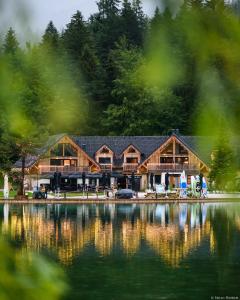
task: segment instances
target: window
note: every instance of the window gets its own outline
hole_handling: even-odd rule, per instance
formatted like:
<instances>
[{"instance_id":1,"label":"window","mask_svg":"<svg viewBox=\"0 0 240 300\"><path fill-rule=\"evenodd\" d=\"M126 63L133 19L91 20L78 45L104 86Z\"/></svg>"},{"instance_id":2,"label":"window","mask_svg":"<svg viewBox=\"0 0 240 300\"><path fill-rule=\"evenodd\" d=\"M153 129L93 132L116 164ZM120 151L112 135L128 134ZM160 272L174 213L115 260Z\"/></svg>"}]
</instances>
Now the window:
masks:
<instances>
[{"instance_id":1,"label":"window","mask_svg":"<svg viewBox=\"0 0 240 300\"><path fill-rule=\"evenodd\" d=\"M176 163L183 164L188 164L189 160L188 157L176 157L175 160Z\"/></svg>"},{"instance_id":2,"label":"window","mask_svg":"<svg viewBox=\"0 0 240 300\"><path fill-rule=\"evenodd\" d=\"M51 149L50 153L52 157L56 156L57 157L77 157L77 149L75 149L71 144L65 143L67 144L60 143L56 145Z\"/></svg>"},{"instance_id":3,"label":"window","mask_svg":"<svg viewBox=\"0 0 240 300\"><path fill-rule=\"evenodd\" d=\"M176 144L176 154L182 154L180 155L184 154L188 154L188 152L181 144L177 143Z\"/></svg>"},{"instance_id":4,"label":"window","mask_svg":"<svg viewBox=\"0 0 240 300\"><path fill-rule=\"evenodd\" d=\"M173 162L173 157L160 157L160 163L163 164L172 164Z\"/></svg>"},{"instance_id":5,"label":"window","mask_svg":"<svg viewBox=\"0 0 240 300\"><path fill-rule=\"evenodd\" d=\"M109 157L99 157L99 163L102 164L111 164L111 158Z\"/></svg>"},{"instance_id":6,"label":"window","mask_svg":"<svg viewBox=\"0 0 240 300\"><path fill-rule=\"evenodd\" d=\"M138 163L138 158L136 157L127 157L126 159L126 163Z\"/></svg>"},{"instance_id":7,"label":"window","mask_svg":"<svg viewBox=\"0 0 240 300\"><path fill-rule=\"evenodd\" d=\"M50 165L53 166L72 166L76 167L77 165L77 160L69 159L50 159Z\"/></svg>"},{"instance_id":8,"label":"window","mask_svg":"<svg viewBox=\"0 0 240 300\"><path fill-rule=\"evenodd\" d=\"M50 159L50 165L53 166L62 166L63 164L63 160L61 159Z\"/></svg>"},{"instance_id":9,"label":"window","mask_svg":"<svg viewBox=\"0 0 240 300\"><path fill-rule=\"evenodd\" d=\"M51 156L63 156L63 144L58 144L56 145L52 148L50 152Z\"/></svg>"},{"instance_id":10,"label":"window","mask_svg":"<svg viewBox=\"0 0 240 300\"><path fill-rule=\"evenodd\" d=\"M162 153L162 154L169 155L173 154L173 143L172 143L168 145L167 145L163 152Z\"/></svg>"},{"instance_id":11,"label":"window","mask_svg":"<svg viewBox=\"0 0 240 300\"><path fill-rule=\"evenodd\" d=\"M136 153L135 149L132 147L130 147L128 151L128 153Z\"/></svg>"},{"instance_id":12,"label":"window","mask_svg":"<svg viewBox=\"0 0 240 300\"><path fill-rule=\"evenodd\" d=\"M101 149L103 150L100 151L100 153L107 154L109 153L109 149L105 147Z\"/></svg>"},{"instance_id":13,"label":"window","mask_svg":"<svg viewBox=\"0 0 240 300\"><path fill-rule=\"evenodd\" d=\"M64 144L64 154L65 158L66 156L70 157L68 156L73 157L77 157L77 150L70 144Z\"/></svg>"}]
</instances>

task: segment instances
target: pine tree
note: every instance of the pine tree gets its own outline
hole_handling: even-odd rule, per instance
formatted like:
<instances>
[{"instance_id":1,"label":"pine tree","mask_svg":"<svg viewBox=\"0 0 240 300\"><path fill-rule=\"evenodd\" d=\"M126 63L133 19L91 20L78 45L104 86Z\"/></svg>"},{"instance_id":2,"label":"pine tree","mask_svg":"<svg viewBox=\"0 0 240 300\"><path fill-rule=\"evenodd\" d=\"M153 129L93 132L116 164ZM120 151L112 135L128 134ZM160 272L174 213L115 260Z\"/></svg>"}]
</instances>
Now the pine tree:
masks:
<instances>
[{"instance_id":1,"label":"pine tree","mask_svg":"<svg viewBox=\"0 0 240 300\"><path fill-rule=\"evenodd\" d=\"M15 31L14 31L11 26L7 33L5 37L4 43L3 46L4 53L9 54L15 54L19 49L19 44L16 37Z\"/></svg>"},{"instance_id":2,"label":"pine tree","mask_svg":"<svg viewBox=\"0 0 240 300\"><path fill-rule=\"evenodd\" d=\"M116 15L118 15L119 11L119 8L120 0L100 0L97 4L99 12L100 19L101 18L107 18Z\"/></svg>"},{"instance_id":3,"label":"pine tree","mask_svg":"<svg viewBox=\"0 0 240 300\"><path fill-rule=\"evenodd\" d=\"M144 14L142 6L142 1L140 0L133 0L132 3L133 9L137 17L139 22L143 27L143 29L146 24L146 16Z\"/></svg>"},{"instance_id":4,"label":"pine tree","mask_svg":"<svg viewBox=\"0 0 240 300\"><path fill-rule=\"evenodd\" d=\"M204 3L204 1L202 0L187 0L183 3L189 8L198 9L203 7Z\"/></svg>"},{"instance_id":5,"label":"pine tree","mask_svg":"<svg viewBox=\"0 0 240 300\"><path fill-rule=\"evenodd\" d=\"M143 13L142 8L140 5L141 1L134 1L132 5L130 1L126 0L124 0L121 12L122 26L122 31L121 35L122 35L126 36L130 43L134 44L132 45L142 46L145 30L145 24L146 26L145 18Z\"/></svg>"},{"instance_id":6,"label":"pine tree","mask_svg":"<svg viewBox=\"0 0 240 300\"><path fill-rule=\"evenodd\" d=\"M226 7L225 0L206 0L205 2L205 6L210 9L216 11L223 11Z\"/></svg>"},{"instance_id":7,"label":"pine tree","mask_svg":"<svg viewBox=\"0 0 240 300\"><path fill-rule=\"evenodd\" d=\"M90 34L87 27L82 15L80 11L78 11L73 15L69 24L67 24L66 29L63 33L62 38L64 46L64 47L67 51L72 57L77 58L80 56L83 49L85 45L90 43Z\"/></svg>"},{"instance_id":8,"label":"pine tree","mask_svg":"<svg viewBox=\"0 0 240 300\"><path fill-rule=\"evenodd\" d=\"M59 45L59 34L57 30L52 21L50 21L46 29L42 38L42 45L46 47L46 48L57 49Z\"/></svg>"},{"instance_id":9,"label":"pine tree","mask_svg":"<svg viewBox=\"0 0 240 300\"><path fill-rule=\"evenodd\" d=\"M73 71L75 75L74 76L82 88L89 99L93 99L97 102L102 101L105 95L104 92L104 83L105 73L102 67L96 54L96 51L92 36L87 24L84 20L82 14L78 11L73 16L65 31L63 33L62 37L64 49L65 49L70 58L71 66L71 71Z\"/></svg>"}]
</instances>

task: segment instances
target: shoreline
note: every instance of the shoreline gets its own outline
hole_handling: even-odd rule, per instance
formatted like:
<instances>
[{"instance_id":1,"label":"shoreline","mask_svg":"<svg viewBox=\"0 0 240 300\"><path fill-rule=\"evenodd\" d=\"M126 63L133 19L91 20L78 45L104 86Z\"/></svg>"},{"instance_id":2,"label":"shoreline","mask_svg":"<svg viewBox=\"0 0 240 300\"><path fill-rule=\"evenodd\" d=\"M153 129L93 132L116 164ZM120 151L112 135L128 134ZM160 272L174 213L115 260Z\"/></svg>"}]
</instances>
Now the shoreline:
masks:
<instances>
[{"instance_id":1,"label":"shoreline","mask_svg":"<svg viewBox=\"0 0 240 300\"><path fill-rule=\"evenodd\" d=\"M73 199L45 199L35 200L31 199L27 200L22 200L6 199L0 198L0 204L57 204L154 204L173 203L177 204L184 203L200 203L235 202L240 202L240 198L217 198L195 199L184 198L180 199L178 198L176 199L168 199L164 198L146 199L142 198L134 199L86 199L81 198Z\"/></svg>"}]
</instances>

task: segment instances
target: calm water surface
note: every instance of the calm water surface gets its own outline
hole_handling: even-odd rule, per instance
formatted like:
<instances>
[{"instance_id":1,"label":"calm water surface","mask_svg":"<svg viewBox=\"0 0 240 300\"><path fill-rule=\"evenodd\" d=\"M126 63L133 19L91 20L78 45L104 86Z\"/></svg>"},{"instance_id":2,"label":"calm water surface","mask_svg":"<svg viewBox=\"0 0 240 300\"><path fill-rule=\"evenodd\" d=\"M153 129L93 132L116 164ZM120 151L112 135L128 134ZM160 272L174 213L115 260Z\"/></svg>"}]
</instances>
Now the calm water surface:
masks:
<instances>
[{"instance_id":1,"label":"calm water surface","mask_svg":"<svg viewBox=\"0 0 240 300\"><path fill-rule=\"evenodd\" d=\"M240 300L240 203L218 203L214 204L187 204L105 205L0 205L0 220L2 232L10 232L12 238L21 244L23 248L43 253L58 261L66 272L71 289L64 299L102 299L106 300L111 299L121 300L128 299L211 299L211 296L237 296Z\"/></svg>"}]
</instances>

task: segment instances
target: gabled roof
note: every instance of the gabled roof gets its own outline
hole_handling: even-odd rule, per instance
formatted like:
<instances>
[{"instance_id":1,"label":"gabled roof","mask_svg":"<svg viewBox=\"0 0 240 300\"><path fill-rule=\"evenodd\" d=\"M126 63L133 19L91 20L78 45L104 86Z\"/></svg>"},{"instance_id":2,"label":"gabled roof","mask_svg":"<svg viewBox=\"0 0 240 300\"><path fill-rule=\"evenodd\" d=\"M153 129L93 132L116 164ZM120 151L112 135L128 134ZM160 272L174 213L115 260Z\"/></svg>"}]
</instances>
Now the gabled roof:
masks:
<instances>
[{"instance_id":1,"label":"gabled roof","mask_svg":"<svg viewBox=\"0 0 240 300\"><path fill-rule=\"evenodd\" d=\"M120 164L122 160L122 153L131 145L138 149L141 154L141 163L144 161L154 152L170 138L170 136L79 136L63 134L59 134L50 137L44 146L37 150L37 155L27 157L26 162L26 168L30 167L45 153L62 138L67 135L93 160L95 161L95 154L101 147L105 145L111 149L114 154L114 163ZM213 141L208 137L193 136L189 136L175 135L179 140L206 164L209 164L210 160L210 156L213 148ZM21 161L17 161L14 166L20 169L21 165Z\"/></svg>"},{"instance_id":2,"label":"gabled roof","mask_svg":"<svg viewBox=\"0 0 240 300\"><path fill-rule=\"evenodd\" d=\"M59 134L50 136L45 144L40 148L36 149L36 155L29 155L26 157L25 164L26 168L29 168L33 166L42 155L43 155L62 138L67 135L63 133L64 134ZM14 165L15 168L21 168L22 164L22 160L18 160Z\"/></svg>"},{"instance_id":3,"label":"gabled roof","mask_svg":"<svg viewBox=\"0 0 240 300\"><path fill-rule=\"evenodd\" d=\"M101 146L95 153L95 154L104 148L107 148L110 152L114 152L109 145L105 144L101 145Z\"/></svg>"},{"instance_id":4,"label":"gabled roof","mask_svg":"<svg viewBox=\"0 0 240 300\"><path fill-rule=\"evenodd\" d=\"M95 154L98 149L103 145L108 145L113 152L116 158L120 158L123 152L129 145L133 145L141 152L142 156L142 160L149 156L150 154L162 144L164 143L168 136L70 136L75 142L77 144L82 148L84 148L88 155L95 159Z\"/></svg>"},{"instance_id":5,"label":"gabled roof","mask_svg":"<svg viewBox=\"0 0 240 300\"><path fill-rule=\"evenodd\" d=\"M138 148L138 147L132 144L130 144L123 150L122 154L123 156L123 154L127 149L131 148L131 147L135 149L136 151L141 153L141 152Z\"/></svg>"},{"instance_id":6,"label":"gabled roof","mask_svg":"<svg viewBox=\"0 0 240 300\"><path fill-rule=\"evenodd\" d=\"M209 136L210 137L202 136L177 136L178 139L184 144L197 156L206 164L209 165L211 160L211 154L214 148L214 138Z\"/></svg>"}]
</instances>

